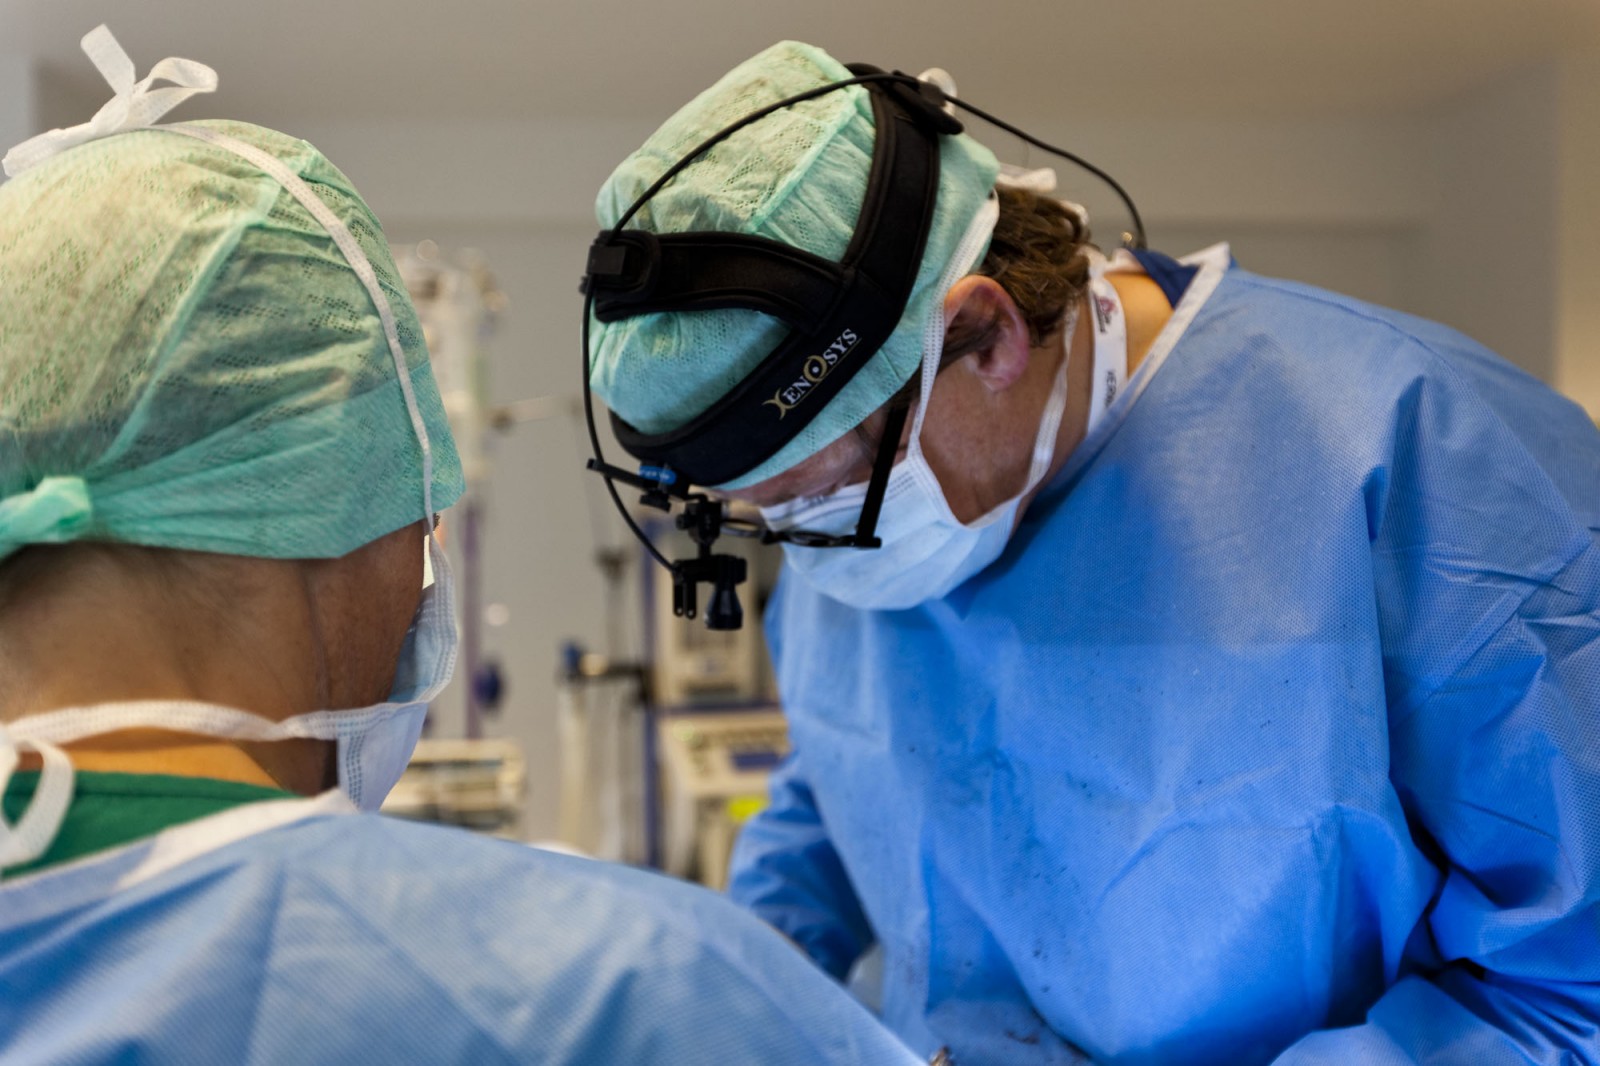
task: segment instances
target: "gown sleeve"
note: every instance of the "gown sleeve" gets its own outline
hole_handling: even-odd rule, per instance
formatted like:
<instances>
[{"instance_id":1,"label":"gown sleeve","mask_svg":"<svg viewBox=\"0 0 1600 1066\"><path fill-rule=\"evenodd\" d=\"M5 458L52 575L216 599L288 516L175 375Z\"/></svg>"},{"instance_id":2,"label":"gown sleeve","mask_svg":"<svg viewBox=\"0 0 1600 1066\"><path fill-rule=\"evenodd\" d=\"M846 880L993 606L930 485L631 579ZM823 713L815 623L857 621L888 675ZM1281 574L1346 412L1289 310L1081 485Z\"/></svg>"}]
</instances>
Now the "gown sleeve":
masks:
<instances>
[{"instance_id":1,"label":"gown sleeve","mask_svg":"<svg viewBox=\"0 0 1600 1066\"><path fill-rule=\"evenodd\" d=\"M1277 1059L1279 1066L1345 1063L1600 1063L1600 518L1600 438L1578 413L1556 433L1548 406L1524 431L1513 393L1496 394L1493 411L1467 389L1420 385L1399 423L1392 466L1369 485L1377 601L1383 636L1393 783L1417 843L1442 872L1439 888L1404 953L1396 979L1359 1025L1308 1034Z\"/></svg>"},{"instance_id":2,"label":"gown sleeve","mask_svg":"<svg viewBox=\"0 0 1600 1066\"><path fill-rule=\"evenodd\" d=\"M798 944L824 970L842 981L857 958L873 943L874 935L804 777L802 754L794 751L774 773L770 783L770 805L747 822L733 855L728 893L735 902L748 909Z\"/></svg>"}]
</instances>

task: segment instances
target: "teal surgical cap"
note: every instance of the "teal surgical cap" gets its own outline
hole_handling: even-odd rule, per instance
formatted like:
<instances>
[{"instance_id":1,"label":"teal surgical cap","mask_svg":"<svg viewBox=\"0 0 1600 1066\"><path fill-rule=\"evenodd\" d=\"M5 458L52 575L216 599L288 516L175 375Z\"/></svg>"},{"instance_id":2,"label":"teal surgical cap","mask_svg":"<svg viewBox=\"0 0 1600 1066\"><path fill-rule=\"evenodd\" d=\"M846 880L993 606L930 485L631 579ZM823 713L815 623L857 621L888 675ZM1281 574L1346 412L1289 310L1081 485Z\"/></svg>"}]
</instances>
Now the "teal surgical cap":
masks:
<instances>
[{"instance_id":1,"label":"teal surgical cap","mask_svg":"<svg viewBox=\"0 0 1600 1066\"><path fill-rule=\"evenodd\" d=\"M841 260L854 232L872 159L874 124L868 91L856 85L781 110L728 137L685 169L641 209L629 226L661 233L707 230L752 234L787 243L836 262ZM644 314L613 322L592 321L592 387L618 416L645 433L669 432L690 421L739 383L787 335L786 325L748 309ZM760 467L722 487L737 488L767 479L801 462L857 425L898 391L921 363L924 328L931 315L942 314L937 282L994 184L999 169L993 153L965 134L940 138L941 177L932 228L910 301L892 336L805 430ZM596 210L600 224L609 228L660 175L705 139L737 120L779 99L852 76L844 66L814 46L785 41L744 62L678 112L617 168L598 194Z\"/></svg>"},{"instance_id":2,"label":"teal surgical cap","mask_svg":"<svg viewBox=\"0 0 1600 1066\"><path fill-rule=\"evenodd\" d=\"M325 227L276 179L232 151L168 130L150 127L73 146L0 186L0 559L28 544L91 540L274 558L338 557L423 517L423 456L375 302ZM464 482L416 316L376 219L346 177L307 142L239 122L191 123L263 151L300 177L353 235L387 297L433 457L432 502L441 509L459 498Z\"/></svg>"}]
</instances>

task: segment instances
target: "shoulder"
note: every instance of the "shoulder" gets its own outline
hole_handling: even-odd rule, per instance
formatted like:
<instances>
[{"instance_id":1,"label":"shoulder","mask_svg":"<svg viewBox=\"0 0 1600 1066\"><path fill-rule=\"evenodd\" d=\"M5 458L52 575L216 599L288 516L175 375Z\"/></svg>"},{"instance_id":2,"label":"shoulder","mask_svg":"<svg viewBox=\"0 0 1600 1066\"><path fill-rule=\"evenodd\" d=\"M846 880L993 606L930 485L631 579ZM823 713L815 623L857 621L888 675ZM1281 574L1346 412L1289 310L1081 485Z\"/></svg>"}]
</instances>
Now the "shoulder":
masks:
<instances>
[{"instance_id":1,"label":"shoulder","mask_svg":"<svg viewBox=\"0 0 1600 1066\"><path fill-rule=\"evenodd\" d=\"M1537 400L1574 407L1515 363L1516 352L1498 353L1445 324L1309 285L1260 275L1233 266L1196 318L1190 332L1196 338L1223 336L1256 339L1299 355L1325 358L1340 371L1366 371L1358 383L1369 390L1391 377L1430 376L1484 393L1513 393L1525 402Z\"/></svg>"},{"instance_id":2,"label":"shoulder","mask_svg":"<svg viewBox=\"0 0 1600 1066\"><path fill-rule=\"evenodd\" d=\"M832 1062L897 1062L904 1053L862 1009L776 933L720 896L662 875L484 838L456 830L371 816L348 816L307 822L263 837L261 861L278 866L303 919L327 922L326 935L359 938L367 959L390 958L383 970L402 982L454 983L452 1000L495 1031L498 1044L549 1062L664 1061L693 1052L693 1061ZM354 911L362 917L357 927L342 919Z\"/></svg>"},{"instance_id":3,"label":"shoulder","mask_svg":"<svg viewBox=\"0 0 1600 1066\"><path fill-rule=\"evenodd\" d=\"M1595 427L1581 408L1499 354L1445 325L1307 285L1260 276L1235 267L1228 271L1178 345L1184 357L1162 372L1191 386L1196 379L1247 381L1252 388L1232 394L1259 407L1288 404L1309 424L1330 425L1344 418L1352 432L1374 433L1392 428L1471 425L1521 443L1541 467L1556 471L1571 493L1582 491L1586 471L1571 471L1571 454L1596 455Z\"/></svg>"},{"instance_id":4,"label":"shoulder","mask_svg":"<svg viewBox=\"0 0 1600 1066\"><path fill-rule=\"evenodd\" d=\"M507 943L523 941L546 952L560 948L580 955L595 941L612 942L632 929L700 935L700 920L712 914L722 917L727 906L721 898L692 885L645 870L581 858L451 828L372 815L351 815L308 820L264 835L253 845L252 861L279 866L284 877L315 882L337 894L358 894L364 904L393 924L449 924L468 911L475 923L499 913L509 920L499 934ZM402 882L406 891L389 894L373 890ZM751 932L738 912L734 912L737 932Z\"/></svg>"},{"instance_id":5,"label":"shoulder","mask_svg":"<svg viewBox=\"0 0 1600 1066\"><path fill-rule=\"evenodd\" d=\"M1290 351L1336 354L1344 361L1376 354L1387 364L1398 358L1409 367L1423 370L1439 359L1447 363L1488 359L1500 364L1505 361L1470 338L1439 323L1306 284L1260 275L1236 266L1228 270L1189 330L1191 338L1225 335L1271 341Z\"/></svg>"}]
</instances>

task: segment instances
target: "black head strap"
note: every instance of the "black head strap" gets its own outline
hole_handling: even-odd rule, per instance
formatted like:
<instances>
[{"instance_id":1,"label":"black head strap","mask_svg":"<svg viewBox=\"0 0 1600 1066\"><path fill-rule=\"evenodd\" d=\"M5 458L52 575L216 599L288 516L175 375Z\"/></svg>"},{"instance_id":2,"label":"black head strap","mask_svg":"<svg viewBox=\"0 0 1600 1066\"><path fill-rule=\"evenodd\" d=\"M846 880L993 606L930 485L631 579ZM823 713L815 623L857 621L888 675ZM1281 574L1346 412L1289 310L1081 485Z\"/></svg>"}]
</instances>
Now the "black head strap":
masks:
<instances>
[{"instance_id":1,"label":"black head strap","mask_svg":"<svg viewBox=\"0 0 1600 1066\"><path fill-rule=\"evenodd\" d=\"M745 379L688 424L663 434L645 434L612 414L613 429L620 443L639 460L670 467L689 483L713 486L731 481L760 465L794 439L889 338L903 315L920 268L936 204L939 179L939 135L961 130L960 124L940 109L938 89L905 82L868 82L876 124L873 158L854 236L838 264L766 238L722 233L650 234L640 231L602 232L591 249L585 288L593 294L596 317L606 322L648 312L744 308L772 315L791 327L788 336ZM882 73L862 64L849 68L857 75Z\"/></svg>"},{"instance_id":2,"label":"black head strap","mask_svg":"<svg viewBox=\"0 0 1600 1066\"><path fill-rule=\"evenodd\" d=\"M590 251L589 275L622 278L616 286L597 288L594 315L606 323L644 313L699 311L739 308L762 311L809 335L824 326L821 317L846 279L840 265L791 246L753 236L712 231L659 236L646 231L630 230L616 234L608 243L595 242Z\"/></svg>"}]
</instances>

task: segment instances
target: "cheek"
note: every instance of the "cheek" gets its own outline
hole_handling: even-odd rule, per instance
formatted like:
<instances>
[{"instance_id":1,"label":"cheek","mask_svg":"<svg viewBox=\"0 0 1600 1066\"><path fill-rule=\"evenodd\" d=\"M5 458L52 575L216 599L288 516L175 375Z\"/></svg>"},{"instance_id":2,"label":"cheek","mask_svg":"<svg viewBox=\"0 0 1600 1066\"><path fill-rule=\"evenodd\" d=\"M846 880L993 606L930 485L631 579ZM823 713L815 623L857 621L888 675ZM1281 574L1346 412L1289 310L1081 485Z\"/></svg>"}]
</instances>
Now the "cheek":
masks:
<instances>
[{"instance_id":1,"label":"cheek","mask_svg":"<svg viewBox=\"0 0 1600 1066\"><path fill-rule=\"evenodd\" d=\"M382 552L376 553L366 575L368 612L365 644L372 686L380 698L388 692L406 633L414 618L422 597L424 543L421 537L402 533L385 544Z\"/></svg>"},{"instance_id":2,"label":"cheek","mask_svg":"<svg viewBox=\"0 0 1600 1066\"><path fill-rule=\"evenodd\" d=\"M389 615L389 632L399 634L399 640L403 641L405 634L414 619L421 601L421 588L409 588L405 590L397 590L393 597ZM399 642L395 646L398 651Z\"/></svg>"},{"instance_id":3,"label":"cheek","mask_svg":"<svg viewBox=\"0 0 1600 1066\"><path fill-rule=\"evenodd\" d=\"M927 414L924 420L924 437L949 428L965 419L971 399L969 391L972 383L969 376L961 372L964 367L952 366L936 378L934 386L927 400ZM916 412L914 407L912 413L913 420Z\"/></svg>"},{"instance_id":4,"label":"cheek","mask_svg":"<svg viewBox=\"0 0 1600 1066\"><path fill-rule=\"evenodd\" d=\"M818 456L819 461L810 482L799 495L814 496L832 493L846 486L865 482L870 479L875 451L857 431L853 430L844 437L832 444Z\"/></svg>"},{"instance_id":5,"label":"cheek","mask_svg":"<svg viewBox=\"0 0 1600 1066\"><path fill-rule=\"evenodd\" d=\"M353 658L359 665L358 677L363 690L359 703L363 705L383 701L391 690L406 634L414 618L420 599L420 588L412 587L409 571L403 584L393 571L367 585L367 607L356 635L357 654Z\"/></svg>"},{"instance_id":6,"label":"cheek","mask_svg":"<svg viewBox=\"0 0 1600 1066\"><path fill-rule=\"evenodd\" d=\"M421 602L423 590L424 569L420 557L425 549L421 546L409 546L406 555L408 563L390 570L386 575L386 614L388 631L400 635L394 646L397 652Z\"/></svg>"},{"instance_id":7,"label":"cheek","mask_svg":"<svg viewBox=\"0 0 1600 1066\"><path fill-rule=\"evenodd\" d=\"M1008 433L1014 432L1010 426L985 424L983 413L974 411L971 396L963 391L960 379L947 381L948 372L939 379L932 393L920 440L921 450L954 516L962 522L972 522L988 510L986 502L992 494L986 478L994 455L1002 450Z\"/></svg>"}]
</instances>

